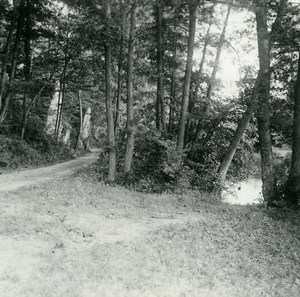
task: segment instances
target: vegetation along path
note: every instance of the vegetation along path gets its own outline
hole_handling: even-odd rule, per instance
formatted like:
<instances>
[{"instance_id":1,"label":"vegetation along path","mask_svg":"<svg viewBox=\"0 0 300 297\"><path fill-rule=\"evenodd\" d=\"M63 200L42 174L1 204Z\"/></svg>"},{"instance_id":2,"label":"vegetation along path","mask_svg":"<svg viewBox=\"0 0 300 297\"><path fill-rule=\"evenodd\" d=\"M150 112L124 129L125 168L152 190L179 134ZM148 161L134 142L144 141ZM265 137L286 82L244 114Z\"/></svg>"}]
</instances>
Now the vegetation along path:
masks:
<instances>
[{"instance_id":1,"label":"vegetation along path","mask_svg":"<svg viewBox=\"0 0 300 297\"><path fill-rule=\"evenodd\" d=\"M97 160L98 156L98 151L94 150L93 152L86 155L77 159L57 164L50 166L31 169L24 170L7 174L0 175L0 192L9 191L17 189L21 187L26 186L34 185L39 183L48 181L72 174L82 167L87 166L91 164Z\"/></svg>"},{"instance_id":2,"label":"vegetation along path","mask_svg":"<svg viewBox=\"0 0 300 297\"><path fill-rule=\"evenodd\" d=\"M62 177L56 172L64 167L64 172L70 172L93 159L93 154L84 158L63 164L57 167L40 168L40 180L37 171L34 179L45 182L0 193L0 296L13 297L44 297L144 296L299 296L300 288L300 229L299 212L288 210L269 210L261 206L241 206L221 204L213 204L208 201L209 197L192 194L148 194L135 192L121 187L112 187L96 180L90 169L97 165L91 165L79 173ZM59 177L61 181L43 179L44 170Z\"/></svg>"}]
</instances>

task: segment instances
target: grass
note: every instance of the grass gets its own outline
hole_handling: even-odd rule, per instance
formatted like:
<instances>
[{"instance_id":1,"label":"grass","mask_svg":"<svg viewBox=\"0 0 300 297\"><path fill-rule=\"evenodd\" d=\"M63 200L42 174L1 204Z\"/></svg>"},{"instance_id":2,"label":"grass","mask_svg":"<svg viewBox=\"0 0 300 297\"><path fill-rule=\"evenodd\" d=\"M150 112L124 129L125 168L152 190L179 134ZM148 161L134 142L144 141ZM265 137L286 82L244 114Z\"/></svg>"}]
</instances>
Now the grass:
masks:
<instances>
[{"instance_id":1,"label":"grass","mask_svg":"<svg viewBox=\"0 0 300 297\"><path fill-rule=\"evenodd\" d=\"M22 296L43 297L146 296L290 296L300 296L300 222L299 211L267 209L261 206L237 206L214 203L208 203L205 195L183 195L167 194L157 195L134 192L120 187L113 187L95 181L84 175L78 175L70 178L8 193L0 193L0 256L1 260L0 273L0 296L11 297Z\"/></svg>"}]
</instances>

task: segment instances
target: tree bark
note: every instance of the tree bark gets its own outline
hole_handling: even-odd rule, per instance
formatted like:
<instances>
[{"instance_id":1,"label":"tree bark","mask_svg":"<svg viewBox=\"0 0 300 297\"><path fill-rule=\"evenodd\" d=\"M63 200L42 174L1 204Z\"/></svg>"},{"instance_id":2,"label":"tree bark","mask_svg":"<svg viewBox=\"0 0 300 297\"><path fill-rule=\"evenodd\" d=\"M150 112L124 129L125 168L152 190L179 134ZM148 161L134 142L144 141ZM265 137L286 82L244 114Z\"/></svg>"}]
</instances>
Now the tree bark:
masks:
<instances>
[{"instance_id":1,"label":"tree bark","mask_svg":"<svg viewBox=\"0 0 300 297\"><path fill-rule=\"evenodd\" d=\"M275 176L275 172L273 164L273 158L270 128L270 104L269 100L270 92L270 48L268 27L267 20L267 0L255 0L255 8L257 29L257 33L259 56L259 64L262 75L260 83L258 87L258 110L257 114L259 141L260 143L261 161L263 192L264 201L270 204L277 198L277 182Z\"/></svg>"},{"instance_id":2,"label":"tree bark","mask_svg":"<svg viewBox=\"0 0 300 297\"><path fill-rule=\"evenodd\" d=\"M163 49L163 40L162 17L162 10L160 0L156 4L156 21L157 31L156 35L157 39L157 88L156 111L156 128L159 130L166 131L165 109L164 94L164 87L163 58L164 54Z\"/></svg>"},{"instance_id":3,"label":"tree bark","mask_svg":"<svg viewBox=\"0 0 300 297\"><path fill-rule=\"evenodd\" d=\"M184 146L185 128L189 101L189 97L191 78L193 62L194 43L195 37L196 24L197 12L197 7L198 3L194 0L189 0L189 31L188 42L187 57L185 74L183 90L180 118L178 135L177 144L177 148L181 153Z\"/></svg>"},{"instance_id":4,"label":"tree bark","mask_svg":"<svg viewBox=\"0 0 300 297\"><path fill-rule=\"evenodd\" d=\"M261 75L258 74L255 85L252 90L251 99L250 103L246 111L239 122L237 129L225 154L222 160L218 169L219 181L218 187L222 188L225 182L228 171L239 144L247 128L249 122L252 117L254 112L257 105L258 95L258 87L260 80Z\"/></svg>"},{"instance_id":5,"label":"tree bark","mask_svg":"<svg viewBox=\"0 0 300 297\"><path fill-rule=\"evenodd\" d=\"M223 44L224 44L225 36L228 24L229 18L231 11L231 5L228 6L228 7L226 16L224 22L222 31L218 44L216 56L212 73L210 82L208 87L207 94L207 99L210 100L211 98L212 93L214 85L215 85L216 76L220 62L220 58L222 50Z\"/></svg>"},{"instance_id":6,"label":"tree bark","mask_svg":"<svg viewBox=\"0 0 300 297\"><path fill-rule=\"evenodd\" d=\"M111 13L110 0L106 0L106 5L107 33L105 45L105 67L106 87L106 91L105 95L106 99L106 113L108 136L109 162L108 167L108 181L114 181L115 177L116 169L116 151L114 129L113 108L111 91L112 87L111 83L112 79L112 74L111 63L112 65L111 56L111 43L110 39L111 23Z\"/></svg>"},{"instance_id":7,"label":"tree bark","mask_svg":"<svg viewBox=\"0 0 300 297\"><path fill-rule=\"evenodd\" d=\"M20 44L21 40L22 31L24 26L25 16L24 12L25 6L25 0L21 0L19 7L19 9L16 33L14 47L12 55L12 60L10 73L9 78L10 82L11 81L14 79L16 70L19 53Z\"/></svg>"},{"instance_id":8,"label":"tree bark","mask_svg":"<svg viewBox=\"0 0 300 297\"><path fill-rule=\"evenodd\" d=\"M25 74L25 78L28 82L30 80L32 75L31 74L32 54L31 46L32 32L32 27L31 6L30 0L26 0L25 15L26 15L25 26L25 38L24 43L25 63L25 70L24 68Z\"/></svg>"},{"instance_id":9,"label":"tree bark","mask_svg":"<svg viewBox=\"0 0 300 297\"><path fill-rule=\"evenodd\" d=\"M118 139L119 134L120 118L121 114L120 113L120 107L122 91L122 84L123 80L122 79L123 61L124 41L124 36L125 18L125 14L122 15L121 33L121 37L119 50L118 63L118 76L117 87L116 104L115 123L114 130L115 134L115 138Z\"/></svg>"},{"instance_id":10,"label":"tree bark","mask_svg":"<svg viewBox=\"0 0 300 297\"><path fill-rule=\"evenodd\" d=\"M134 46L136 26L136 3L134 3L131 8L130 21L130 29L128 45L128 55L127 78L127 121L126 125L127 135L126 148L124 164L124 171L125 175L129 174L131 170L133 157L134 147L134 135L135 131L134 122L133 94L133 80L134 60L135 46Z\"/></svg>"},{"instance_id":11,"label":"tree bark","mask_svg":"<svg viewBox=\"0 0 300 297\"><path fill-rule=\"evenodd\" d=\"M2 124L6 116L6 112L8 107L11 95L12 94L9 90L4 98L4 90L7 71L7 67L9 62L10 55L10 51L13 41L13 35L15 27L18 17L19 9L21 4L20 1L14 0L13 3L14 7L13 8L12 17L7 38L3 56L2 65L2 70L0 78L0 125ZM15 71L15 67L11 67L11 71L9 77L10 81L12 80L12 76L14 76ZM15 46L14 48L13 55L14 57L15 50L19 48ZM15 45L17 42L17 37L16 40Z\"/></svg>"},{"instance_id":12,"label":"tree bark","mask_svg":"<svg viewBox=\"0 0 300 297\"><path fill-rule=\"evenodd\" d=\"M249 105L245 113L240 121L234 136L229 147L228 148L226 153L220 164L218 169L220 188L224 185L226 178L227 173L239 144L247 128L247 126L253 115L257 107L258 97L258 87L262 80L263 74L263 69L260 69L256 79L255 85L252 91L251 100ZM287 4L287 0L281 0L280 4L279 4L277 16L274 24L280 22L282 17L284 16L284 12L286 4Z\"/></svg>"},{"instance_id":13,"label":"tree bark","mask_svg":"<svg viewBox=\"0 0 300 297\"><path fill-rule=\"evenodd\" d=\"M66 55L68 54L65 54L64 65L60 78L60 84L58 102L57 111L55 127L55 138L57 139L59 138L59 134L60 126L62 118L63 106L65 93L66 81L66 77L67 69L70 59L71 58Z\"/></svg>"},{"instance_id":14,"label":"tree bark","mask_svg":"<svg viewBox=\"0 0 300 297\"><path fill-rule=\"evenodd\" d=\"M82 146L82 140L83 122L83 116L82 103L81 94L81 90L78 90L78 94L79 112L79 116L80 114L79 121L79 130L77 139L75 147L75 150L80 150L80 149Z\"/></svg>"},{"instance_id":15,"label":"tree bark","mask_svg":"<svg viewBox=\"0 0 300 297\"><path fill-rule=\"evenodd\" d=\"M177 54L177 40L176 36L177 24L177 13L175 13L174 22L174 31L172 44L173 52L172 72L171 82L170 91L170 103L169 116L169 120L168 131L170 132L172 131L174 127L175 109L175 100L176 82L176 78L177 64L176 60Z\"/></svg>"},{"instance_id":16,"label":"tree bark","mask_svg":"<svg viewBox=\"0 0 300 297\"><path fill-rule=\"evenodd\" d=\"M298 206L298 199L300 199L300 52L299 50L298 64L298 68L296 84L295 88L294 107L293 130L292 160L291 166L287 184L287 199L289 204L293 205Z\"/></svg>"},{"instance_id":17,"label":"tree bark","mask_svg":"<svg viewBox=\"0 0 300 297\"><path fill-rule=\"evenodd\" d=\"M25 22L24 43L24 48L25 60L24 73L25 79L27 82L31 80L31 44L32 32L32 28L31 9L30 0L26 0L25 15ZM31 107L31 101L27 109L27 98L26 93L24 93L23 102L23 115L21 131L21 139L24 140L28 121L29 114ZM34 98L34 103L37 98L38 97Z\"/></svg>"}]
</instances>

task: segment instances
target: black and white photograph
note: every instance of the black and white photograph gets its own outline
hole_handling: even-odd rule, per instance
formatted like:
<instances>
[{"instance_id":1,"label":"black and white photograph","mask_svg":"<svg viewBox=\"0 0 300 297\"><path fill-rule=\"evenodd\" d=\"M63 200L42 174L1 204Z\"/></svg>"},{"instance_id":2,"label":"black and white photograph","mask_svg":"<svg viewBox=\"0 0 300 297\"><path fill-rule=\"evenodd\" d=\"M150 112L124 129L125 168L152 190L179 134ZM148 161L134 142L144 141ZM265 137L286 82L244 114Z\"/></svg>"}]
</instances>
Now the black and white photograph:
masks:
<instances>
[{"instance_id":1,"label":"black and white photograph","mask_svg":"<svg viewBox=\"0 0 300 297\"><path fill-rule=\"evenodd\" d=\"M300 297L300 0L0 0L0 297Z\"/></svg>"}]
</instances>

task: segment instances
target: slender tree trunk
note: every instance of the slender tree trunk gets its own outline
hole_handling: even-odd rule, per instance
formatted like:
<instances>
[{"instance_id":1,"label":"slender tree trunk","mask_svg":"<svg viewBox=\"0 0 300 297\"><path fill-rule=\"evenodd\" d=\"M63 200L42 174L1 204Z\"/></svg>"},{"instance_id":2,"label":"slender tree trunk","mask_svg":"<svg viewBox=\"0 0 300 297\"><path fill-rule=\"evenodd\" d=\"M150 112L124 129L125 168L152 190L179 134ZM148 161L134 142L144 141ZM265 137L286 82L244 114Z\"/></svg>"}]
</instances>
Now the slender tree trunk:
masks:
<instances>
[{"instance_id":1,"label":"slender tree trunk","mask_svg":"<svg viewBox=\"0 0 300 297\"><path fill-rule=\"evenodd\" d=\"M57 121L56 138L58 140L60 136L60 127L62 122L62 118L64 105L65 100L66 84L66 72L63 77L62 84L61 96L61 100L59 112L57 116Z\"/></svg>"},{"instance_id":2,"label":"slender tree trunk","mask_svg":"<svg viewBox=\"0 0 300 297\"><path fill-rule=\"evenodd\" d=\"M21 31L23 24L24 17L22 9L24 4L24 0L20 1L15 0L14 5L11 23L4 51L4 55L2 63L2 71L0 79L0 126L5 119L10 99L12 94L10 90L8 90L6 95L4 98L4 92L5 80L9 58L11 45L12 45L13 35L14 29L17 21L17 30L15 39L15 43L12 55L12 60L11 67L9 75L9 81L11 82L14 78L15 74L19 48L20 42Z\"/></svg>"},{"instance_id":3,"label":"slender tree trunk","mask_svg":"<svg viewBox=\"0 0 300 297\"><path fill-rule=\"evenodd\" d=\"M106 0L106 8L107 30L107 37L105 45L105 61L106 93L106 114L108 134L109 157L108 176L108 181L114 181L115 177L116 169L116 150L114 130L113 108L111 91L112 87L111 83L112 79L112 74L111 50L112 52L111 45L111 41L109 40L110 36L111 26L111 13L110 0Z\"/></svg>"},{"instance_id":4,"label":"slender tree trunk","mask_svg":"<svg viewBox=\"0 0 300 297\"><path fill-rule=\"evenodd\" d=\"M122 79L123 61L124 41L124 36L125 18L125 14L123 14L122 18L121 33L121 37L119 50L118 65L118 76L117 87L116 104L115 123L114 129L115 134L115 138L118 139L119 134L120 118L120 107L122 91L122 84L123 80Z\"/></svg>"},{"instance_id":5,"label":"slender tree trunk","mask_svg":"<svg viewBox=\"0 0 300 297\"><path fill-rule=\"evenodd\" d=\"M75 147L75 150L80 150L80 147L82 147L82 140L83 122L83 118L82 103L81 94L81 90L78 90L78 94L79 112L79 116L80 114L79 121L79 130L77 139Z\"/></svg>"},{"instance_id":6,"label":"slender tree trunk","mask_svg":"<svg viewBox=\"0 0 300 297\"><path fill-rule=\"evenodd\" d=\"M18 14L18 8L17 1L14 1L14 6L11 21L7 38L4 50L1 70L0 83L0 113L2 110L2 104L4 88L8 63L9 63L10 51L11 46L13 42L13 35Z\"/></svg>"},{"instance_id":7,"label":"slender tree trunk","mask_svg":"<svg viewBox=\"0 0 300 297\"><path fill-rule=\"evenodd\" d=\"M298 199L300 199L300 52L299 50L298 64L298 68L297 79L295 89L294 109L293 130L293 135L292 158L291 167L290 171L287 184L287 199L289 204L298 206Z\"/></svg>"},{"instance_id":8,"label":"slender tree trunk","mask_svg":"<svg viewBox=\"0 0 300 297\"><path fill-rule=\"evenodd\" d=\"M26 5L25 12L26 16L25 25L25 38L24 43L25 63L25 78L28 82L30 80L32 75L31 74L32 54L31 46L32 32L32 24L31 9L31 5L30 0L26 0Z\"/></svg>"},{"instance_id":9,"label":"slender tree trunk","mask_svg":"<svg viewBox=\"0 0 300 297\"><path fill-rule=\"evenodd\" d=\"M258 98L258 87L262 80L263 73L260 69L252 92L250 105L248 107L245 113L240 121L234 136L228 149L218 169L219 176L220 188L222 187L226 179L226 176L231 163L242 137L246 130L247 126L255 111L257 106ZM281 19L284 15L285 7L286 9L287 0L281 0L280 5L279 3L278 11L276 19L274 23L275 24L280 23ZM275 28L274 24L273 28Z\"/></svg>"},{"instance_id":10,"label":"slender tree trunk","mask_svg":"<svg viewBox=\"0 0 300 297\"><path fill-rule=\"evenodd\" d=\"M171 82L170 93L170 101L169 118L169 122L168 131L170 132L172 131L174 127L175 109L175 100L176 82L176 78L177 64L176 60L177 54L177 40L176 36L177 24L177 15L175 12L174 23L174 31L172 44L173 52L172 72Z\"/></svg>"},{"instance_id":11,"label":"slender tree trunk","mask_svg":"<svg viewBox=\"0 0 300 297\"><path fill-rule=\"evenodd\" d=\"M191 79L193 60L194 45L196 25L197 11L197 1L193 0L189 0L189 29L188 46L186 66L184 82L183 91L181 110L178 135L177 144L177 149L181 152L184 146L185 128L187 115L187 111L189 102L189 95Z\"/></svg>"},{"instance_id":12,"label":"slender tree trunk","mask_svg":"<svg viewBox=\"0 0 300 297\"><path fill-rule=\"evenodd\" d=\"M210 100L211 98L212 93L216 78L216 76L218 69L220 61L220 58L222 50L223 45L225 40L225 36L228 24L229 17L231 12L231 5L229 5L223 26L222 32L218 43L217 52L216 56L212 73L210 82L208 87L207 94L207 99Z\"/></svg>"},{"instance_id":13,"label":"slender tree trunk","mask_svg":"<svg viewBox=\"0 0 300 297\"><path fill-rule=\"evenodd\" d=\"M210 19L209 24L204 40L204 44L202 52L202 57L200 62L199 65L198 77L195 88L195 97L197 97L198 92L199 92L203 70L206 57L207 49L209 44L211 28L213 23L213 14L215 9L216 1L214 1L212 9L210 15Z\"/></svg>"},{"instance_id":14,"label":"slender tree trunk","mask_svg":"<svg viewBox=\"0 0 300 297\"><path fill-rule=\"evenodd\" d=\"M166 131L165 111L164 92L164 83L163 54L164 56L163 47L163 40L162 17L162 10L160 0L156 4L156 21L157 31L156 35L157 39L157 88L156 111L156 128L159 130Z\"/></svg>"},{"instance_id":15,"label":"slender tree trunk","mask_svg":"<svg viewBox=\"0 0 300 297\"><path fill-rule=\"evenodd\" d=\"M65 91L66 80L66 76L68 64L70 60L70 58L66 56L65 57L64 67L63 69L60 78L59 87L59 91L58 102L56 118L55 129L55 138L58 139L59 135L60 124L61 122L63 107Z\"/></svg>"},{"instance_id":16,"label":"slender tree trunk","mask_svg":"<svg viewBox=\"0 0 300 297\"><path fill-rule=\"evenodd\" d=\"M134 46L136 26L136 3L134 3L131 9L130 20L130 30L128 46L128 55L127 78L127 122L126 126L127 134L126 148L124 164L124 172L126 175L130 173L131 169L133 156L134 146L134 119L133 96L133 81L134 59L135 48Z\"/></svg>"},{"instance_id":17,"label":"slender tree trunk","mask_svg":"<svg viewBox=\"0 0 300 297\"><path fill-rule=\"evenodd\" d=\"M12 59L11 68L9 78L10 76L9 80L12 81L14 78L16 70L19 53L20 44L21 40L22 31L24 26L25 16L24 12L25 6L25 0L21 0L19 7L18 19L17 23L17 27L15 39L14 50L13 48Z\"/></svg>"},{"instance_id":18,"label":"slender tree trunk","mask_svg":"<svg viewBox=\"0 0 300 297\"><path fill-rule=\"evenodd\" d=\"M208 87L207 94L207 102L205 106L203 112L202 110L203 117L200 119L198 121L195 134L193 141L193 147L195 148L196 145L199 138L201 134L202 128L203 123L206 117L206 115L211 103L211 99L212 93L215 83L216 77L218 70L219 67L221 54L224 42L230 14L231 12L231 5L228 6L228 7L226 16L224 22L222 31L219 39L216 56L215 59L213 69ZM202 66L203 67L204 66L200 64L200 66Z\"/></svg>"},{"instance_id":19,"label":"slender tree trunk","mask_svg":"<svg viewBox=\"0 0 300 297\"><path fill-rule=\"evenodd\" d=\"M267 18L267 0L255 0L255 6L257 30L259 57L260 70L262 74L261 81L258 87L258 110L257 115L259 140L260 144L262 173L263 193L264 201L270 204L277 196L277 182L275 176L275 172L273 164L273 157L270 130L270 104L269 100L270 90L270 48Z\"/></svg>"},{"instance_id":20,"label":"slender tree trunk","mask_svg":"<svg viewBox=\"0 0 300 297\"><path fill-rule=\"evenodd\" d=\"M252 117L254 112L257 105L258 93L258 87L260 80L261 75L259 74L257 77L255 85L252 90L251 101L246 111L242 117L239 123L236 131L226 152L222 160L218 169L219 181L219 187L222 188L225 182L228 170L231 164L239 144L247 128L249 122Z\"/></svg>"},{"instance_id":21,"label":"slender tree trunk","mask_svg":"<svg viewBox=\"0 0 300 297\"><path fill-rule=\"evenodd\" d=\"M31 46L32 28L31 9L30 0L26 0L25 15L25 26L24 43L25 65L24 69L25 79L27 82L31 80ZM21 132L21 139L24 140L27 126L30 109L31 105L27 110L27 97L26 93L24 93L23 102L23 116Z\"/></svg>"}]
</instances>

